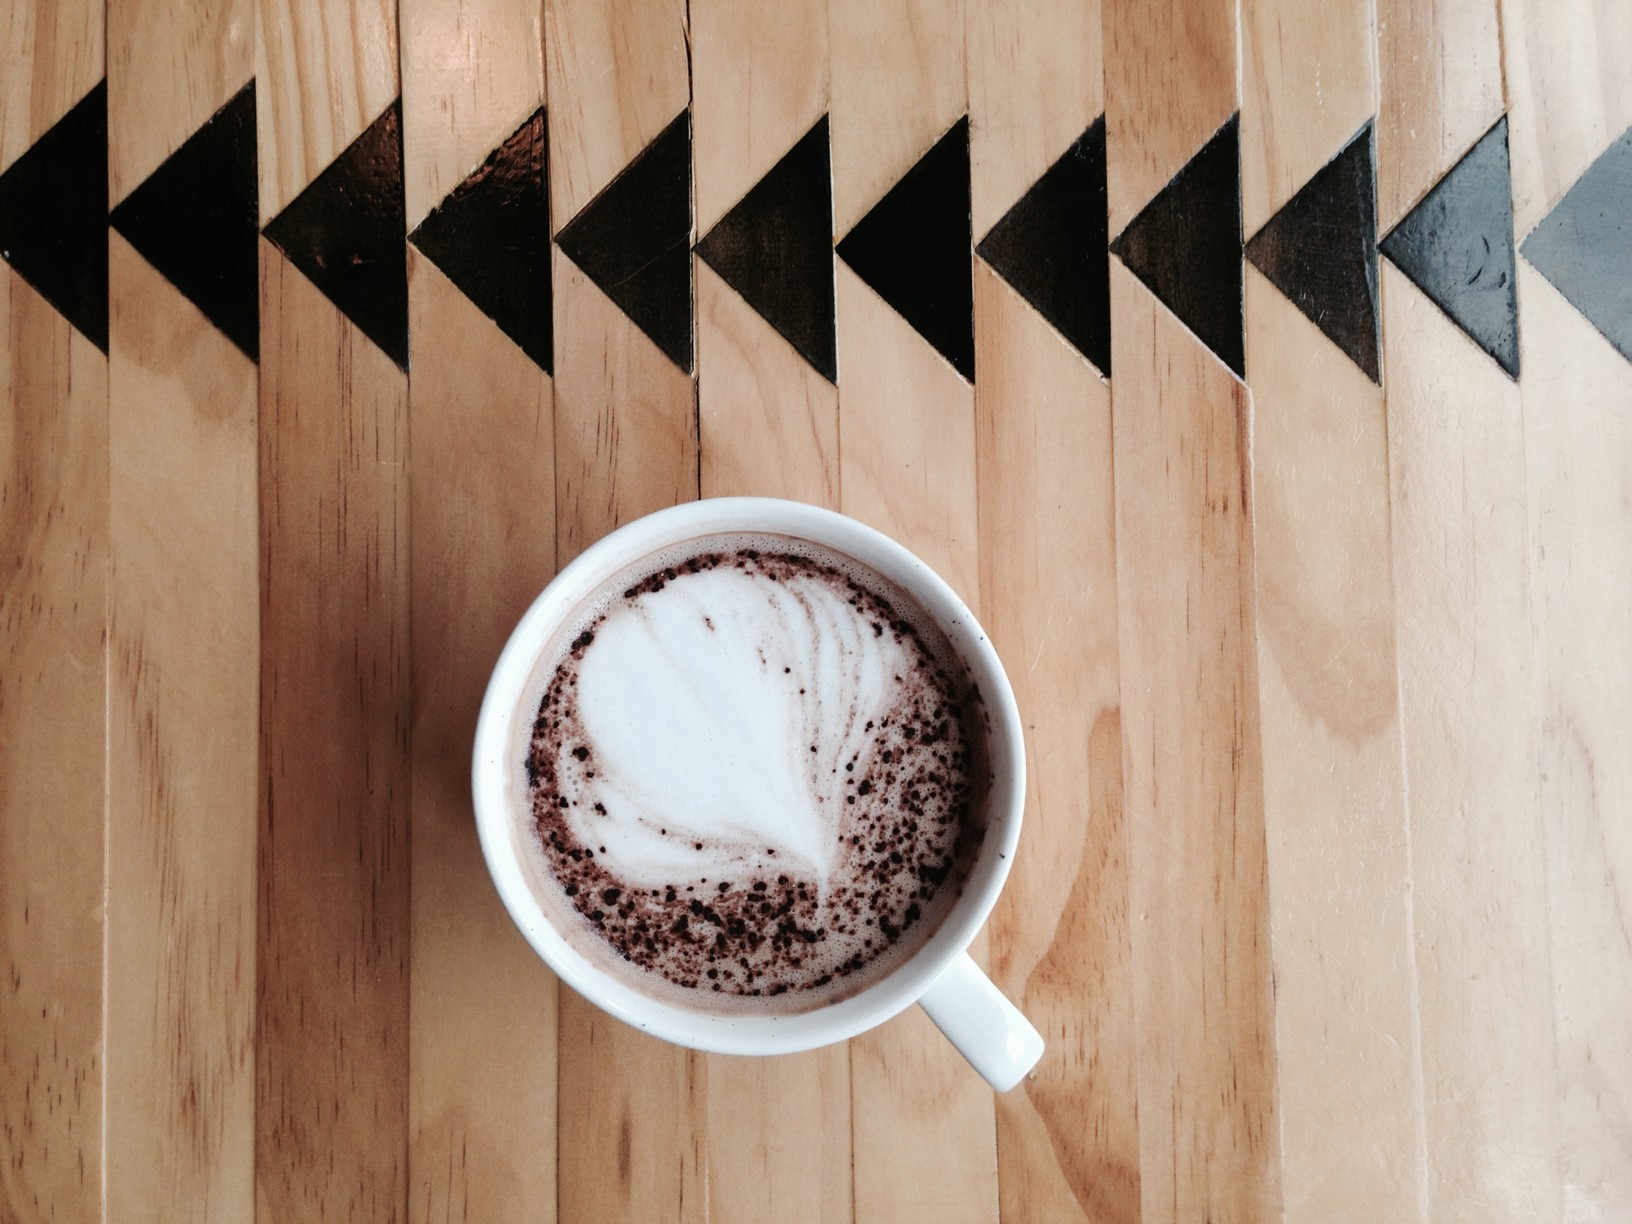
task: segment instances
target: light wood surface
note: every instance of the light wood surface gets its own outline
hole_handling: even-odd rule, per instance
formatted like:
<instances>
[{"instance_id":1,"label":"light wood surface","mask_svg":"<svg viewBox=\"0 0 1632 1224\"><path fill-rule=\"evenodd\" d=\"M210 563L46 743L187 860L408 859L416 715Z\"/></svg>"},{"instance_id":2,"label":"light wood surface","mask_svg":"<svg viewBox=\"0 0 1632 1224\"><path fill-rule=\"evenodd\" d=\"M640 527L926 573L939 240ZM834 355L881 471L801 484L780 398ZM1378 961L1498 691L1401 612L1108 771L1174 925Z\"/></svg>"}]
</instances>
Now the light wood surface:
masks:
<instances>
[{"instance_id":1,"label":"light wood surface","mask_svg":"<svg viewBox=\"0 0 1632 1224\"><path fill-rule=\"evenodd\" d=\"M104 811L108 484L107 361L9 269L0 296L0 326L8 340L0 375L4 553L0 611L0 956L0 1135L5 1147L1 1204L18 1219L98 1220L102 1202Z\"/></svg>"},{"instance_id":2,"label":"light wood surface","mask_svg":"<svg viewBox=\"0 0 1632 1224\"><path fill-rule=\"evenodd\" d=\"M105 1141L106 1199L136 1219L252 1219L255 1200L255 1043L260 571L258 561L258 380L255 365L120 237L110 240L109 464L110 551L108 728L106 1098L109 1116L142 1116L148 1126L108 1128ZM239 0L184 9L143 0L107 5L110 201L126 195L254 75L253 5Z\"/></svg>"},{"instance_id":3,"label":"light wood surface","mask_svg":"<svg viewBox=\"0 0 1632 1224\"><path fill-rule=\"evenodd\" d=\"M1111 376L1093 368L993 266L971 256L976 377L968 382L842 260L835 260L837 385L815 370L714 270L694 259L695 371L680 370L546 235L553 283L554 372L535 365L429 256L408 250L409 364L401 370L268 240L259 237L260 362L248 359L122 237L109 233L109 351L84 338L17 272L0 268L0 1221L441 1221L1155 1224L1238 1221L1632 1221L1632 825L1632 365L1521 256L1518 379L1504 373L1386 258L1380 265L1381 385L1252 267L1244 275L1245 381L1236 377L1116 258L1111 259ZM259 221L267 223L399 96L408 229L547 103L551 231L562 229L679 114L690 109L695 241L826 115L837 242L955 122L968 115L975 243L1102 113L1112 237L1236 114L1245 238L1374 119L1377 227L1386 234L1505 113L1519 242L1632 121L1632 16L1614 0L1096 0L399 0L0 0L0 174L101 80L108 81L108 199L121 201L252 77L258 100ZM733 1059L682 1051L630 1030L559 985L513 928L486 876L469 807L468 748L486 675L515 619L557 568L619 523L684 499L731 494L781 495L840 509L886 530L931 562L980 613L1020 696L1029 757L1026 827L1007 890L974 951L1049 1043L1034 1074L997 1098L915 1010L852 1042L786 1059Z\"/></svg>"}]
</instances>

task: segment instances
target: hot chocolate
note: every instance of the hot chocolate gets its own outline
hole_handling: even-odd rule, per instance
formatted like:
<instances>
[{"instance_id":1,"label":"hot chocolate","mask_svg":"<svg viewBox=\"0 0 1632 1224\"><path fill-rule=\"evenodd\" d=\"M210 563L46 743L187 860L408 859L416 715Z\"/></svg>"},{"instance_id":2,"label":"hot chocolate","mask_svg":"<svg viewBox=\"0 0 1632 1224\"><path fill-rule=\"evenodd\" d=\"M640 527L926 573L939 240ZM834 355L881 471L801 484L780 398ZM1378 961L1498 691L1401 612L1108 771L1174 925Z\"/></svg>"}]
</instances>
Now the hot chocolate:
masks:
<instances>
[{"instance_id":1,"label":"hot chocolate","mask_svg":"<svg viewBox=\"0 0 1632 1224\"><path fill-rule=\"evenodd\" d=\"M537 846L560 894L552 900L582 949L646 991L711 1011L802 1011L853 993L899 964L929 937L959 894L983 830L987 782L984 710L963 666L934 623L891 583L844 555L784 536L707 537L650 558L603 587L542 660L533 691L540 693L524 766Z\"/></svg>"}]
</instances>

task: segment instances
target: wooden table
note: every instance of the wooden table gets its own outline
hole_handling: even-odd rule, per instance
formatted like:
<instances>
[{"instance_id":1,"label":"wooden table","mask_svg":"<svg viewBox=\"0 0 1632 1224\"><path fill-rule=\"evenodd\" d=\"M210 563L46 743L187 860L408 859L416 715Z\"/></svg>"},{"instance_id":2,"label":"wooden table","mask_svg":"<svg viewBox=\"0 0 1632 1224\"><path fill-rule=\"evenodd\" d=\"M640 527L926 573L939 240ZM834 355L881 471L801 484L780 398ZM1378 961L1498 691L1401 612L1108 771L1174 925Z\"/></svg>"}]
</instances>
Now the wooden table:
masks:
<instances>
[{"instance_id":1,"label":"wooden table","mask_svg":"<svg viewBox=\"0 0 1632 1224\"><path fill-rule=\"evenodd\" d=\"M1632 1205L1632 344L1569 250L1618 222L1622 244L1585 248L1606 279L1629 262L1628 216L1585 218L1573 185L1607 173L1632 110L1632 7L1611 0L361 0L0 0L0 232L0 388L0 1221L279 1221L1629 1221ZM845 1046L765 1062L696 1055L638 1036L558 987L503 914L477 852L466 783L471 727L487 672L513 621L559 565L616 524L679 499L751 492L836 506L904 540L978 608L1008 664L1027 722L1032 783L1021 857L977 953L1048 1038L1045 1060L1021 1089L996 1098L915 1013ZM907 218L876 242L825 255L890 197Z\"/></svg>"}]
</instances>

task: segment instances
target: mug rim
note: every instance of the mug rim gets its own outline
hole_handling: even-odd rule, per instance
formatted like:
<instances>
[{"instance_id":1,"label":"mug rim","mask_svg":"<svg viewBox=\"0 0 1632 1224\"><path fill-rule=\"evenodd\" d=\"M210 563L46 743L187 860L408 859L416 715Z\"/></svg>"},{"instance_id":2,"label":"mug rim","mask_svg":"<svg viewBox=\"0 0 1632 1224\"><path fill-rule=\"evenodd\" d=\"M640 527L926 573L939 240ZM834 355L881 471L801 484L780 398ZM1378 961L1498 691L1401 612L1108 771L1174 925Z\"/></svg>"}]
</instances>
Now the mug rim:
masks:
<instances>
[{"instance_id":1,"label":"mug rim","mask_svg":"<svg viewBox=\"0 0 1632 1224\"><path fill-rule=\"evenodd\" d=\"M493 667L478 718L472 761L472 787L478 835L487 867L506 909L532 948L560 979L602 1010L633 1027L682 1046L716 1053L750 1055L798 1052L849 1039L889 1020L914 1004L967 949L991 913L1013 863L1026 796L1024 736L1013 691L994 647L968 606L936 572L897 541L858 520L810 503L775 498L721 497L681 503L632 520L596 541L558 571L519 619ZM986 709L993 763L988 791L987 827L963 891L928 940L896 966L857 992L798 1013L712 1012L650 995L597 965L560 930L536 894L523 864L531 826L511 797L512 772L508 766L518 719L534 716L521 708L543 652L564 623L603 582L640 558L690 539L733 532L787 535L839 551L879 572L925 608L966 664Z\"/></svg>"}]
</instances>

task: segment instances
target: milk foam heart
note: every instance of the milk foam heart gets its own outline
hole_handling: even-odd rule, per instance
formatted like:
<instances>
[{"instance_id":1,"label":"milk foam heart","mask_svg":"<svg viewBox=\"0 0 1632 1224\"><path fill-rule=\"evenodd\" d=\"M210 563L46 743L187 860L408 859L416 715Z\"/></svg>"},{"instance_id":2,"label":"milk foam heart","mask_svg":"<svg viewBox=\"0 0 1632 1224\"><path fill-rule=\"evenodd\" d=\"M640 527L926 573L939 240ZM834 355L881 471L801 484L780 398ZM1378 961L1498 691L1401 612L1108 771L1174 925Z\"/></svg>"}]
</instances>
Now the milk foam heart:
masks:
<instances>
[{"instance_id":1,"label":"milk foam heart","mask_svg":"<svg viewBox=\"0 0 1632 1224\"><path fill-rule=\"evenodd\" d=\"M608 869L634 885L661 886L685 872L718 881L797 864L825 886L837 862L845 797L842 765L869 766L872 735L862 728L884 720L894 697L894 676L915 665L908 648L895 634L876 633L829 582L804 573L769 582L759 571L732 567L708 570L611 608L584 654L579 673L579 707L593 770L575 770L572 745L557 764L569 799L568 819L582 843L607 847L601 860Z\"/></svg>"},{"instance_id":2,"label":"milk foam heart","mask_svg":"<svg viewBox=\"0 0 1632 1224\"><path fill-rule=\"evenodd\" d=\"M945 637L905 595L850 559L786 538L739 536L704 540L651 559L607 585L562 636L548 663L525 764L538 848L580 930L608 955L685 992L706 993L711 1002L775 1000L788 1011L818 1005L875 979L920 946L956 898L982 834L986 783L983 716L978 695Z\"/></svg>"}]
</instances>

